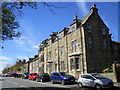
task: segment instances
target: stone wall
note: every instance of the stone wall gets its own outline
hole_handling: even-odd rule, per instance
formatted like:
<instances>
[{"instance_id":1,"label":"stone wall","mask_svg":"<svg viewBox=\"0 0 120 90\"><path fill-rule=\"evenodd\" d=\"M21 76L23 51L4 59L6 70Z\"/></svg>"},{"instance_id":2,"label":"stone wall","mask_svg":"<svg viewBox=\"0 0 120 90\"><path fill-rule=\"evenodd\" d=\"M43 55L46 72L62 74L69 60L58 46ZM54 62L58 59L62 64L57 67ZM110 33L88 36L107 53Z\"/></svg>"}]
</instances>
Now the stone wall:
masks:
<instances>
[{"instance_id":1,"label":"stone wall","mask_svg":"<svg viewBox=\"0 0 120 90\"><path fill-rule=\"evenodd\" d=\"M99 73L105 77L113 80L113 82L117 82L116 78L114 74L115 73Z\"/></svg>"}]
</instances>

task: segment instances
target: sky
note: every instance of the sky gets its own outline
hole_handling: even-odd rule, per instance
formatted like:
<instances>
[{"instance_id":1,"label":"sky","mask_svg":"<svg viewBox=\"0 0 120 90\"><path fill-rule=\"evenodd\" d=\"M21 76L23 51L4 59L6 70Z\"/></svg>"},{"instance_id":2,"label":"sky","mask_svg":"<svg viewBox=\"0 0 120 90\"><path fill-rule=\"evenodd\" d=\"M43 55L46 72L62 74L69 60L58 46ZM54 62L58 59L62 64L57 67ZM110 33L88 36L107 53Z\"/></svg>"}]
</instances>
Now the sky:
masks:
<instances>
[{"instance_id":1,"label":"sky","mask_svg":"<svg viewBox=\"0 0 120 90\"><path fill-rule=\"evenodd\" d=\"M50 37L49 35L53 32L57 32L61 31L64 27L69 27L69 25L73 22L74 16L75 15L77 15L79 20L80 19L81 19L89 13L93 3L95 3L97 6L99 14L109 29L109 32L112 33L112 39L116 41L118 41L118 3L116 2L49 2L48 4L54 5L60 7L66 7L64 8L52 8L55 14L52 13L49 8L45 6L45 7L39 3L38 4L38 8L36 9L32 9L28 7L25 7L23 10L23 14L22 16L18 16L17 19L20 23L20 28L19 28L16 30L22 32L22 34L20 38L14 38L13 40L9 40L4 42L3 43L4 48L1 50L0 59L0 74L4 67L7 67L11 65L14 65L17 60L20 59L24 59L33 58L34 56L34 55L38 54L39 46L42 41Z\"/></svg>"}]
</instances>

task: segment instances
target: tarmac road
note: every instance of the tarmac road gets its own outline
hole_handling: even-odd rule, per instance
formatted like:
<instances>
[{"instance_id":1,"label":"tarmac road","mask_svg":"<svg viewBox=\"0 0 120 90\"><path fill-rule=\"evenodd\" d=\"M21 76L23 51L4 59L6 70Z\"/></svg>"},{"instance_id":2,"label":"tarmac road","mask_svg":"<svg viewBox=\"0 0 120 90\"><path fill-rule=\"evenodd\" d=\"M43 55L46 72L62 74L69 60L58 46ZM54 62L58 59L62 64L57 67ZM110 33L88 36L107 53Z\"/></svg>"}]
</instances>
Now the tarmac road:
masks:
<instances>
[{"instance_id":1,"label":"tarmac road","mask_svg":"<svg viewBox=\"0 0 120 90\"><path fill-rule=\"evenodd\" d=\"M77 84L66 85L62 86L62 85L58 83L59 84L53 84L50 82L45 82L43 83L30 80L26 79L17 78L9 77L2 77L4 78L0 78L0 84L1 90L97 90L94 88L90 88L86 87L82 88L78 88ZM106 89L109 90L120 90L120 87L116 87L112 89Z\"/></svg>"}]
</instances>

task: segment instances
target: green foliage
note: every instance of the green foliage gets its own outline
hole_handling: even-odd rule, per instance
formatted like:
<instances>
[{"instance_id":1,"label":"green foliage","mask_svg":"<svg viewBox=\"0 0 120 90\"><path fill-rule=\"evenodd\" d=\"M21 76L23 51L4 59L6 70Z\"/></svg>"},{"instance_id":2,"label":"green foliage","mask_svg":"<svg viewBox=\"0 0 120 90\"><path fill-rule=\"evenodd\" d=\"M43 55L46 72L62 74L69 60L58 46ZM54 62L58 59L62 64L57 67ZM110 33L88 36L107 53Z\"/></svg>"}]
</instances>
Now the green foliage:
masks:
<instances>
[{"instance_id":1,"label":"green foliage","mask_svg":"<svg viewBox=\"0 0 120 90\"><path fill-rule=\"evenodd\" d=\"M102 72L104 73L108 73L113 72L112 69L108 68L104 69Z\"/></svg>"},{"instance_id":2,"label":"green foliage","mask_svg":"<svg viewBox=\"0 0 120 90\"><path fill-rule=\"evenodd\" d=\"M17 1L19 2L2 2L2 35L1 34L0 36L2 36L2 39L3 41L7 40L11 40L15 37L18 37L16 38L20 37L21 33L21 32L15 30L20 27L19 23L16 19L17 17L22 15L23 13L22 14L22 9L25 7L29 7L35 9L37 9L37 3L35 2L21 2ZM53 14L55 14L53 10L51 9L54 8L66 8L64 7L58 7L54 5L49 4L45 2L40 2L43 6L47 6Z\"/></svg>"},{"instance_id":3,"label":"green foliage","mask_svg":"<svg viewBox=\"0 0 120 90\"><path fill-rule=\"evenodd\" d=\"M22 12L21 10L24 8L22 7L28 6L32 8L36 8L37 6L38 5L34 2L3 2L2 5L2 38L3 42L5 40L11 40L15 37L20 37L21 33L18 31L14 31L20 26L18 20L17 22L16 18L23 13Z\"/></svg>"}]
</instances>

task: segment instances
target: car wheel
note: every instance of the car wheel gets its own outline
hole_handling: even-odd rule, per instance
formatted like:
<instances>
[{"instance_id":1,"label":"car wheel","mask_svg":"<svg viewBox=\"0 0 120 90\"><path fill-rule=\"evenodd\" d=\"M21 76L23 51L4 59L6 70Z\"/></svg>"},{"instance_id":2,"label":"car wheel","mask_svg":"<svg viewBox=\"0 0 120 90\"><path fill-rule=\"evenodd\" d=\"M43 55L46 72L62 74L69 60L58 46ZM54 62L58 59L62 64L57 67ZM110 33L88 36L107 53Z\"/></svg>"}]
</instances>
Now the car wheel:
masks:
<instances>
[{"instance_id":1,"label":"car wheel","mask_svg":"<svg viewBox=\"0 0 120 90\"><path fill-rule=\"evenodd\" d=\"M43 79L40 80L42 84L43 80Z\"/></svg>"},{"instance_id":2,"label":"car wheel","mask_svg":"<svg viewBox=\"0 0 120 90\"><path fill-rule=\"evenodd\" d=\"M65 85L65 81L63 79L61 83L63 84L61 85Z\"/></svg>"},{"instance_id":3,"label":"car wheel","mask_svg":"<svg viewBox=\"0 0 120 90\"><path fill-rule=\"evenodd\" d=\"M79 88L82 88L83 86L81 82L79 82L78 85Z\"/></svg>"},{"instance_id":4,"label":"car wheel","mask_svg":"<svg viewBox=\"0 0 120 90\"><path fill-rule=\"evenodd\" d=\"M101 85L97 84L95 86L96 89L100 90L101 89Z\"/></svg>"},{"instance_id":5,"label":"car wheel","mask_svg":"<svg viewBox=\"0 0 120 90\"><path fill-rule=\"evenodd\" d=\"M40 82L38 81L40 80L36 79L37 82Z\"/></svg>"},{"instance_id":6,"label":"car wheel","mask_svg":"<svg viewBox=\"0 0 120 90\"><path fill-rule=\"evenodd\" d=\"M53 85L54 84L55 84L54 80L51 80Z\"/></svg>"}]
</instances>

